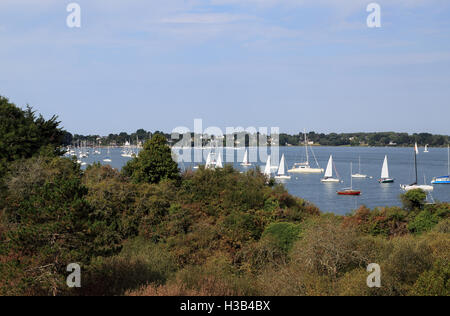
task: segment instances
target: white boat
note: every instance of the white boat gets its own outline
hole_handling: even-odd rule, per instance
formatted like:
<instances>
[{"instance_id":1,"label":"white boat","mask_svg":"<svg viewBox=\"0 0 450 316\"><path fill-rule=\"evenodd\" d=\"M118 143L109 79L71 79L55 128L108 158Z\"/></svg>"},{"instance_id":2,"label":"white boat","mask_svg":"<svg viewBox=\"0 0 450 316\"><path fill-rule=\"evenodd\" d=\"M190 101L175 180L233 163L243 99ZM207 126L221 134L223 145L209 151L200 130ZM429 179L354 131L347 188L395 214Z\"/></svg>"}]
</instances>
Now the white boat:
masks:
<instances>
[{"instance_id":1,"label":"white boat","mask_svg":"<svg viewBox=\"0 0 450 316\"><path fill-rule=\"evenodd\" d=\"M241 166L249 166L253 165L249 162L248 151L247 149L244 154L243 163L242 161Z\"/></svg>"},{"instance_id":2,"label":"white boat","mask_svg":"<svg viewBox=\"0 0 450 316\"><path fill-rule=\"evenodd\" d=\"M324 178L321 179L321 182L326 183L337 183L341 182L338 178L334 178L333 175L333 171L334 165L333 160L333 156L331 155L328 162L327 168L325 172Z\"/></svg>"},{"instance_id":3,"label":"white boat","mask_svg":"<svg viewBox=\"0 0 450 316\"><path fill-rule=\"evenodd\" d=\"M313 174L323 173L324 171L319 165L315 156L314 152L311 147L311 153L312 151L317 167L318 168L314 168L310 166L309 159L308 142L306 132L306 130L304 134L305 136L305 145L306 157L306 161L301 163L295 163L292 169L288 170L289 173L301 173L308 174L315 173Z\"/></svg>"},{"instance_id":4,"label":"white boat","mask_svg":"<svg viewBox=\"0 0 450 316\"><path fill-rule=\"evenodd\" d=\"M211 169L215 168L216 162L214 160L213 155L215 155L211 152L209 152L206 160L205 168L207 169Z\"/></svg>"},{"instance_id":5,"label":"white boat","mask_svg":"<svg viewBox=\"0 0 450 316\"><path fill-rule=\"evenodd\" d=\"M433 184L450 184L450 144L448 147L448 175L446 176L436 177L430 182Z\"/></svg>"},{"instance_id":6,"label":"white boat","mask_svg":"<svg viewBox=\"0 0 450 316\"><path fill-rule=\"evenodd\" d=\"M269 155L267 159L266 165L264 171L265 172L263 172L266 177L270 178L272 173L271 162L271 156Z\"/></svg>"},{"instance_id":7,"label":"white boat","mask_svg":"<svg viewBox=\"0 0 450 316\"><path fill-rule=\"evenodd\" d=\"M364 174L361 174L361 157L359 157L359 172L356 174L352 174L351 177L353 178L357 178L361 179L365 178L369 178L369 176Z\"/></svg>"},{"instance_id":8,"label":"white boat","mask_svg":"<svg viewBox=\"0 0 450 316\"><path fill-rule=\"evenodd\" d=\"M394 181L394 179L390 177L389 172L388 162L388 158L387 155L386 155L384 160L381 173L381 177L379 180L380 183L393 183Z\"/></svg>"},{"instance_id":9,"label":"white boat","mask_svg":"<svg viewBox=\"0 0 450 316\"><path fill-rule=\"evenodd\" d=\"M429 145L425 145L424 153L429 153L428 146Z\"/></svg>"},{"instance_id":10,"label":"white boat","mask_svg":"<svg viewBox=\"0 0 450 316\"><path fill-rule=\"evenodd\" d=\"M103 158L103 162L112 162L112 159L110 157L110 147L109 146L107 152L107 156L106 156L104 160Z\"/></svg>"},{"instance_id":11,"label":"white boat","mask_svg":"<svg viewBox=\"0 0 450 316\"><path fill-rule=\"evenodd\" d=\"M275 179L282 180L286 180L291 179L291 176L287 175L286 172L286 166L284 153L281 158L280 164L278 168L277 174L275 177Z\"/></svg>"},{"instance_id":12,"label":"white boat","mask_svg":"<svg viewBox=\"0 0 450 316\"><path fill-rule=\"evenodd\" d=\"M434 190L434 187L430 185L419 185L418 183L418 179L417 160L417 156L419 153L418 147L416 142L414 152L415 177L415 181L413 184L407 185L400 185L401 189L405 191L420 189L426 192L430 192Z\"/></svg>"},{"instance_id":13,"label":"white boat","mask_svg":"<svg viewBox=\"0 0 450 316\"><path fill-rule=\"evenodd\" d=\"M218 158L215 165L215 168L223 168L222 158L220 153L219 152Z\"/></svg>"}]
</instances>

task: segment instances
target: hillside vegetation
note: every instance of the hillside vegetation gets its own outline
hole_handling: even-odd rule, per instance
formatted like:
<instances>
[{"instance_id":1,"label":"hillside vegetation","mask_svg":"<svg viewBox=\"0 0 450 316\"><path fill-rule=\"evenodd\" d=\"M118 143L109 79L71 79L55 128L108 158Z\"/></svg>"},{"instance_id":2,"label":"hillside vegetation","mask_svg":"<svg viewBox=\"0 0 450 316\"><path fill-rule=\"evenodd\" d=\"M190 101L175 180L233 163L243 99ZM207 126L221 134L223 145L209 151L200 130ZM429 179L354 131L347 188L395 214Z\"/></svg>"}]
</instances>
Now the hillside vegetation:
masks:
<instances>
[{"instance_id":1,"label":"hillside vegetation","mask_svg":"<svg viewBox=\"0 0 450 316\"><path fill-rule=\"evenodd\" d=\"M257 169L242 174L229 166L216 170L207 170L202 167L197 171L180 174L173 162L164 137L156 135L144 145L144 151L121 172L108 166L94 165L82 171L75 161L59 157L56 144L43 143L44 148L5 162L4 174L0 179L0 295L273 295L450 295L450 203L426 204L423 191L410 191L402 197L403 207L369 209L362 207L347 217L321 213L319 209L305 200L290 195L283 186L269 183ZM82 268L82 288L68 288L65 281L68 274L66 268L69 263L79 263ZM368 288L366 266L371 263L379 264L382 271L382 288Z\"/></svg>"}]
</instances>

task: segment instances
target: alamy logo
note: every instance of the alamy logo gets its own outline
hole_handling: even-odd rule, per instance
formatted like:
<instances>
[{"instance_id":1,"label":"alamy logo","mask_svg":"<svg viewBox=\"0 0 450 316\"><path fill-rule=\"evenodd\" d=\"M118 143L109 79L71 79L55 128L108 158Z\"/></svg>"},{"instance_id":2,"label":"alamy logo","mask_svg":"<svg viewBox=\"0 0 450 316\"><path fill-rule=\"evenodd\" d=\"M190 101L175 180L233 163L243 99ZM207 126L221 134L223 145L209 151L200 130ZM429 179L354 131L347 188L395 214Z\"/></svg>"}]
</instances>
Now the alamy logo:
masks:
<instances>
[{"instance_id":1,"label":"alamy logo","mask_svg":"<svg viewBox=\"0 0 450 316\"><path fill-rule=\"evenodd\" d=\"M77 3L70 3L69 5L68 3L66 10L70 13L66 19L66 23L69 28L81 28L81 8L79 4Z\"/></svg>"},{"instance_id":2,"label":"alamy logo","mask_svg":"<svg viewBox=\"0 0 450 316\"><path fill-rule=\"evenodd\" d=\"M367 12L371 12L367 19L367 26L370 28L380 28L381 26L381 6L377 3L370 3L367 7Z\"/></svg>"},{"instance_id":3,"label":"alamy logo","mask_svg":"<svg viewBox=\"0 0 450 316\"><path fill-rule=\"evenodd\" d=\"M367 272L372 272L367 278L367 286L370 288L375 288L373 287L380 288L381 286L381 269L379 265L375 263L370 263L367 268Z\"/></svg>"},{"instance_id":4,"label":"alamy logo","mask_svg":"<svg viewBox=\"0 0 450 316\"><path fill-rule=\"evenodd\" d=\"M67 272L73 272L71 273L70 273L66 280L66 283L69 288L80 288L81 286L81 268L79 264L75 263L72 263L67 266Z\"/></svg>"}]
</instances>

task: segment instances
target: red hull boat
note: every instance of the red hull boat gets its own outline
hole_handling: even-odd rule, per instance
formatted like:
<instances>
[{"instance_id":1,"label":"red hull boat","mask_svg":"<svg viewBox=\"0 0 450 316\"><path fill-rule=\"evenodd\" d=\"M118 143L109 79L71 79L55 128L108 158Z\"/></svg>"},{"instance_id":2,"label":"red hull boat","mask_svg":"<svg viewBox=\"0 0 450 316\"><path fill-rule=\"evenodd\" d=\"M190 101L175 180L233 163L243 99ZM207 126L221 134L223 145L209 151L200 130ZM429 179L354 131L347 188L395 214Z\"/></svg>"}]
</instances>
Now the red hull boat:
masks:
<instances>
[{"instance_id":1,"label":"red hull boat","mask_svg":"<svg viewBox=\"0 0 450 316\"><path fill-rule=\"evenodd\" d=\"M345 190L341 191L338 191L337 194L339 195L356 196L361 195L361 191L357 190Z\"/></svg>"},{"instance_id":2,"label":"red hull boat","mask_svg":"<svg viewBox=\"0 0 450 316\"><path fill-rule=\"evenodd\" d=\"M350 188L346 188L340 191L337 191L338 196L339 195L348 196L357 196L361 195L361 191L359 190L354 190L353 187L353 180L352 173L353 175L352 168L352 164L351 162L350 168L351 180L351 184Z\"/></svg>"}]
</instances>

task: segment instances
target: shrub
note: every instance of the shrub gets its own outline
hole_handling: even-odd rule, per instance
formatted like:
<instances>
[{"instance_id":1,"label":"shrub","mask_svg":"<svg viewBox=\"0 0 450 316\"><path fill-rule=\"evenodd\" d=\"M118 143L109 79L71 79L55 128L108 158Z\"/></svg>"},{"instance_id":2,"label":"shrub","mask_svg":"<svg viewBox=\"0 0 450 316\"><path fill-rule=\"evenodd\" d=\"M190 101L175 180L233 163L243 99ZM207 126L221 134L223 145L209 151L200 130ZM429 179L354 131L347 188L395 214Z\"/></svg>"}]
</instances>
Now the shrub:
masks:
<instances>
[{"instance_id":1,"label":"shrub","mask_svg":"<svg viewBox=\"0 0 450 316\"><path fill-rule=\"evenodd\" d=\"M424 190L419 189L415 189L417 190L411 190L400 196L403 204L403 206L406 210L410 211L419 210L423 209L427 196L427 195Z\"/></svg>"},{"instance_id":2,"label":"shrub","mask_svg":"<svg viewBox=\"0 0 450 316\"><path fill-rule=\"evenodd\" d=\"M446 261L437 261L433 264L433 268L431 270L423 272L419 277L412 288L409 294L417 296L450 296L450 262Z\"/></svg>"},{"instance_id":3,"label":"shrub","mask_svg":"<svg viewBox=\"0 0 450 316\"><path fill-rule=\"evenodd\" d=\"M127 291L137 289L147 284L151 283L157 286L165 283L171 275L175 272L176 268L175 260L163 246L154 244L142 238L136 238L125 243L121 253L116 256L108 258L97 258L89 268L81 288L77 290L72 291L72 294L87 295L122 295Z\"/></svg>"},{"instance_id":4,"label":"shrub","mask_svg":"<svg viewBox=\"0 0 450 316\"><path fill-rule=\"evenodd\" d=\"M273 223L268 226L264 231L262 238L272 238L276 244L283 252L287 253L293 246L294 242L298 240L300 231L300 226L297 224L285 222L278 223Z\"/></svg>"}]
</instances>

